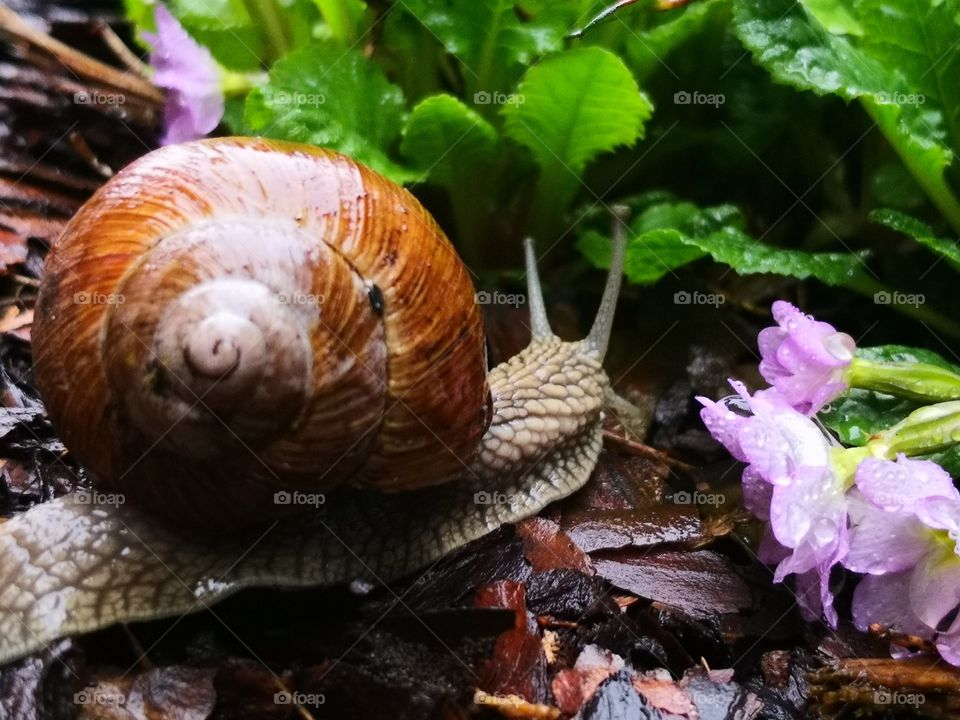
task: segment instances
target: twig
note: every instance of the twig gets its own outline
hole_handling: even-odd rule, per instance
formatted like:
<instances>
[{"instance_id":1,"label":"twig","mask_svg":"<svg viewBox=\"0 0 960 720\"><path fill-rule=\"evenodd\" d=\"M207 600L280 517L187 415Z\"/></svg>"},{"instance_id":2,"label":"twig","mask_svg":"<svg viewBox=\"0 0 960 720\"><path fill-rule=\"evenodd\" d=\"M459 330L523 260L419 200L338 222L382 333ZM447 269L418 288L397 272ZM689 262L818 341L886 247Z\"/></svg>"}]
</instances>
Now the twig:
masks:
<instances>
[{"instance_id":1,"label":"twig","mask_svg":"<svg viewBox=\"0 0 960 720\"><path fill-rule=\"evenodd\" d=\"M672 468L688 471L693 469L693 466L671 456L665 452L640 442L632 440L609 430L603 430L604 438L612 442L629 453L641 457L657 460Z\"/></svg>"},{"instance_id":2,"label":"twig","mask_svg":"<svg viewBox=\"0 0 960 720\"><path fill-rule=\"evenodd\" d=\"M15 12L0 1L0 32L41 49L53 56L68 69L85 78L105 83L115 88L160 104L164 102L163 93L141 77L121 71L72 48L44 33L34 30Z\"/></svg>"},{"instance_id":3,"label":"twig","mask_svg":"<svg viewBox=\"0 0 960 720\"><path fill-rule=\"evenodd\" d=\"M98 26L98 30L104 42L114 54L129 70L149 81L151 76L150 66L145 63L134 53L129 48L107 23L101 22Z\"/></svg>"}]
</instances>

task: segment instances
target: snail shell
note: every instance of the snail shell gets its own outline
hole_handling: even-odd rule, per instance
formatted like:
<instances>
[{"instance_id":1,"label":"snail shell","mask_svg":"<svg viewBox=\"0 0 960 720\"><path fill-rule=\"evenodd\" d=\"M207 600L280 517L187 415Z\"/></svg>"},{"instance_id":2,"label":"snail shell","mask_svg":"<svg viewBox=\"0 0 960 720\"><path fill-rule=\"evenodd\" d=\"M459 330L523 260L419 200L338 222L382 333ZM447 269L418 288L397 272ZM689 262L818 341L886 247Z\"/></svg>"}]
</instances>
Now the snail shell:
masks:
<instances>
[{"instance_id":1,"label":"snail shell","mask_svg":"<svg viewBox=\"0 0 960 720\"><path fill-rule=\"evenodd\" d=\"M182 524L205 528L261 523L277 506L272 499L277 491L323 492L348 481L390 492L450 481L470 462L491 419L482 321L467 270L438 226L409 192L349 159L325 150L258 139L234 138L172 146L152 154L118 174L70 222L49 257L33 332L37 382L51 419L78 460L96 476L98 486Z\"/></svg>"},{"instance_id":2,"label":"snail shell","mask_svg":"<svg viewBox=\"0 0 960 720\"><path fill-rule=\"evenodd\" d=\"M164 148L137 161L104 186L72 220L48 259L33 330L36 377L51 417L70 450L94 475L98 491L57 498L0 523L0 663L28 654L55 639L123 622L189 614L251 586L316 586L363 578L382 583L403 576L504 524L520 520L582 487L596 464L602 441L601 412L610 384L602 368L622 274L625 240L621 218L616 224L611 268L596 321L586 339L568 343L553 335L547 320L531 240L525 244L532 339L529 347L486 373L481 320L466 270L434 222L409 193L345 157L315 148L259 140L227 138ZM274 494L316 488L326 501L286 516ZM242 527L278 516L266 527ZM196 528L235 532L193 533Z\"/></svg>"}]
</instances>

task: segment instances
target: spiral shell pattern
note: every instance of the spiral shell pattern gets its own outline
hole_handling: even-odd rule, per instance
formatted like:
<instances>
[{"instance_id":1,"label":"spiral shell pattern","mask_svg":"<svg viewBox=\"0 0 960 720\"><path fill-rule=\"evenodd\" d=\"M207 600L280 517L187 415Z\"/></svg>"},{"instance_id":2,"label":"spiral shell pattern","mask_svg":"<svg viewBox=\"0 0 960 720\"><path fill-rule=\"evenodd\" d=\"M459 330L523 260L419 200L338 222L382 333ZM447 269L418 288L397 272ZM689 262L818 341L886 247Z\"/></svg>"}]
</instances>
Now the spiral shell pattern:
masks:
<instances>
[{"instance_id":1,"label":"spiral shell pattern","mask_svg":"<svg viewBox=\"0 0 960 720\"><path fill-rule=\"evenodd\" d=\"M276 502L277 493L323 491L347 482L397 492L452 480L464 473L491 418L482 323L468 272L433 219L409 192L344 156L316 148L258 139L227 138L167 147L141 158L106 184L74 217L49 255L33 331L36 379L51 417L67 445L99 483L180 524L216 529L252 524L289 510Z\"/></svg>"}]
</instances>

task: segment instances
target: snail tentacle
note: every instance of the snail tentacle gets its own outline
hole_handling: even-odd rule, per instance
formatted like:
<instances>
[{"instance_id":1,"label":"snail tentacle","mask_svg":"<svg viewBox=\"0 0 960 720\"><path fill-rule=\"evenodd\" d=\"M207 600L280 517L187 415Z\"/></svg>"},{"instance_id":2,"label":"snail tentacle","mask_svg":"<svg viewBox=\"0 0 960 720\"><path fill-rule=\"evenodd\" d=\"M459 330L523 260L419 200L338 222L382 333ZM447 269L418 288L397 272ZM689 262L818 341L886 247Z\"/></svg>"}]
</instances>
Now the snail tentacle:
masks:
<instances>
[{"instance_id":1,"label":"snail tentacle","mask_svg":"<svg viewBox=\"0 0 960 720\"><path fill-rule=\"evenodd\" d=\"M547 314L538 273L533 239L528 237L524 241L524 246L528 294L528 303L532 335L534 339L548 338L553 336Z\"/></svg>"},{"instance_id":2,"label":"snail tentacle","mask_svg":"<svg viewBox=\"0 0 960 720\"><path fill-rule=\"evenodd\" d=\"M588 335L583 342L590 353L601 359L605 356L609 342L617 302L621 285L626 247L627 216L629 211L626 207L617 205L613 208L612 235L613 240L611 270L608 275L601 302L595 321Z\"/></svg>"}]
</instances>

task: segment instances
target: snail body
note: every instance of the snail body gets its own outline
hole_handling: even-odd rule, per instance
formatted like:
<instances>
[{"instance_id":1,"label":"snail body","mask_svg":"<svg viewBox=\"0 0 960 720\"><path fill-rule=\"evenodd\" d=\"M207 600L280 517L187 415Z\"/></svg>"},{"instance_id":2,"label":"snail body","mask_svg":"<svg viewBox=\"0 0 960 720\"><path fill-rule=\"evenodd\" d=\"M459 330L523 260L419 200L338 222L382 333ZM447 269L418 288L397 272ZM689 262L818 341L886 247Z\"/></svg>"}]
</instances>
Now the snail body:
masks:
<instances>
[{"instance_id":1,"label":"snail body","mask_svg":"<svg viewBox=\"0 0 960 720\"><path fill-rule=\"evenodd\" d=\"M487 372L482 321L468 272L433 219L407 191L344 156L315 148L256 139L226 138L163 148L140 159L107 183L73 218L48 257L33 330L36 379L54 426L93 479L96 491L44 503L0 525L0 663L28 653L53 639L117 623L197 611L245 586L330 584L363 577L382 582L399 577L507 522L519 520L581 487L593 470L601 444L600 414L609 386L602 366L622 271L623 237L615 243L613 265L595 326L584 341L563 342L548 327L530 242L526 249L533 340L521 353Z\"/></svg>"}]
</instances>

